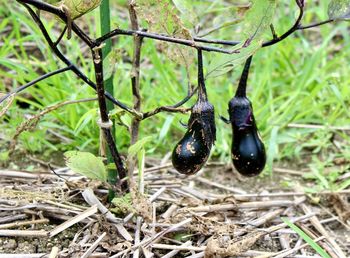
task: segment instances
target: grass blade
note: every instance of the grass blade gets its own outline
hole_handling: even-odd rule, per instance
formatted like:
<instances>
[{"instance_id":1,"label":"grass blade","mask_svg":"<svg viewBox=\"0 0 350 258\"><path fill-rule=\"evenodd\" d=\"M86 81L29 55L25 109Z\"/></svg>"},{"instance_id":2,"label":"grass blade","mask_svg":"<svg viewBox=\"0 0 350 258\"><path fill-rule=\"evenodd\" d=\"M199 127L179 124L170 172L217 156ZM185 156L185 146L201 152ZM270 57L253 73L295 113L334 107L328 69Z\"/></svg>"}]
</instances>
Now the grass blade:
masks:
<instances>
[{"instance_id":1,"label":"grass blade","mask_svg":"<svg viewBox=\"0 0 350 258\"><path fill-rule=\"evenodd\" d=\"M304 241L308 243L321 257L326 258L331 258L325 250L320 246L311 238L301 229L290 221L288 218L282 218L282 221L285 223L301 237L302 237Z\"/></svg>"}]
</instances>

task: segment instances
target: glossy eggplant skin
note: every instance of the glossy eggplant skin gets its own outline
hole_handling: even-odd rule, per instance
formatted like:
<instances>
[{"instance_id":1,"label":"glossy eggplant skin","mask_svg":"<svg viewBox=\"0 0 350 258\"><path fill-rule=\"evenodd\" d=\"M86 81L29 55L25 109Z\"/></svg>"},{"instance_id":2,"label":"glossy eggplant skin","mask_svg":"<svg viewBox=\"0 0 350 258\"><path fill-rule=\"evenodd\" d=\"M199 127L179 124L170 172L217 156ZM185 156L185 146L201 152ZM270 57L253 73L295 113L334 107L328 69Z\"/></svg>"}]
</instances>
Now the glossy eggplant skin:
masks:
<instances>
[{"instance_id":1,"label":"glossy eggplant skin","mask_svg":"<svg viewBox=\"0 0 350 258\"><path fill-rule=\"evenodd\" d=\"M188 129L183 138L178 143L174 149L172 155L172 162L175 169L180 173L188 175L194 174L201 169L207 160L210 154L211 148L216 139L216 134L214 114L214 107L207 101L198 101L192 108L192 112L188 124Z\"/></svg>"},{"instance_id":2,"label":"glossy eggplant skin","mask_svg":"<svg viewBox=\"0 0 350 258\"><path fill-rule=\"evenodd\" d=\"M235 96L229 103L229 108L230 120L233 132L233 137L231 150L233 163L238 172L243 175L248 177L255 176L261 173L265 166L266 162L266 154L264 145L260 137L255 121L251 103L248 98Z\"/></svg>"}]
</instances>

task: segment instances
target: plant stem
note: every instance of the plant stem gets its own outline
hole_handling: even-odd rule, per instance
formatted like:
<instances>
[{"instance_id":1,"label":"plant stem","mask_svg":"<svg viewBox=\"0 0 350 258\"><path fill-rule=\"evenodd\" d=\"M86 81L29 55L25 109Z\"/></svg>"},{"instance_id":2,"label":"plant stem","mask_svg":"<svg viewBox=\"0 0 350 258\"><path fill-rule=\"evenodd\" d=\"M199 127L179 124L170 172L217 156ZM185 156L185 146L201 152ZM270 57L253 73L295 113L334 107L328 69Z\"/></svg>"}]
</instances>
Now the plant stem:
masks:
<instances>
[{"instance_id":1,"label":"plant stem","mask_svg":"<svg viewBox=\"0 0 350 258\"><path fill-rule=\"evenodd\" d=\"M101 121L102 123L107 124L110 122L108 114L107 106L106 101L104 94L105 90L104 91L103 68L103 58L102 51L100 47L96 47L92 49L93 60L95 71L96 82L98 99L100 111ZM119 182L126 177L126 170L123 163L116 146L114 140L110 127L101 126L101 130L102 129L111 154L115 163L119 178ZM127 190L127 181L124 181L124 183L120 185L122 190Z\"/></svg>"},{"instance_id":2,"label":"plant stem","mask_svg":"<svg viewBox=\"0 0 350 258\"><path fill-rule=\"evenodd\" d=\"M246 97L246 90L247 82L249 74L250 67L252 59L252 56L250 56L246 61L244 68L242 72L238 87L235 96L238 97Z\"/></svg>"},{"instance_id":3,"label":"plant stem","mask_svg":"<svg viewBox=\"0 0 350 258\"><path fill-rule=\"evenodd\" d=\"M142 37L135 35L134 38L134 49L132 66L131 75L131 83L132 91L134 102L134 108L136 111L140 111L141 107L140 83L140 63L141 57ZM139 28L138 20L136 12L134 8L134 1L130 0L128 5L129 13L131 24L132 30L138 30ZM131 145L137 142L139 134L140 120L141 119L133 118L131 125Z\"/></svg>"},{"instance_id":4,"label":"plant stem","mask_svg":"<svg viewBox=\"0 0 350 258\"><path fill-rule=\"evenodd\" d=\"M205 84L204 76L203 71L203 63L202 50L200 49L197 50L198 58L198 95L198 99L201 101L206 101L208 100L207 95Z\"/></svg>"},{"instance_id":5,"label":"plant stem","mask_svg":"<svg viewBox=\"0 0 350 258\"><path fill-rule=\"evenodd\" d=\"M100 7L100 23L101 35L103 35L110 32L110 15L109 0L102 0ZM114 89L113 84L113 73L109 78L105 79L104 84L106 91L113 96ZM118 174L116 169L108 169L108 181L111 185L115 185L117 181ZM105 44L102 50L102 55L105 59L111 51L112 47L112 43L111 39L105 40ZM108 164L113 162L113 157L109 149L107 151L107 160ZM113 102L107 101L107 111L109 112L114 108ZM116 136L115 135L115 125L113 121L113 125L111 129L112 135ZM110 200L114 198L114 192L110 190L109 197Z\"/></svg>"},{"instance_id":6,"label":"plant stem","mask_svg":"<svg viewBox=\"0 0 350 258\"><path fill-rule=\"evenodd\" d=\"M140 70L141 54L142 40L143 38L135 34L133 39L134 45L132 66L131 73L131 88L133 97L133 101L134 105L133 107L136 111L140 112L141 108L140 80ZM134 117L131 122L130 133L130 146L136 143L139 137L140 119ZM129 0L128 5L129 14L132 30L139 30L139 26L137 14L134 7L135 4L133 0ZM138 159L138 155L135 156L137 157L129 159L128 168L130 184L133 184L133 172Z\"/></svg>"}]
</instances>

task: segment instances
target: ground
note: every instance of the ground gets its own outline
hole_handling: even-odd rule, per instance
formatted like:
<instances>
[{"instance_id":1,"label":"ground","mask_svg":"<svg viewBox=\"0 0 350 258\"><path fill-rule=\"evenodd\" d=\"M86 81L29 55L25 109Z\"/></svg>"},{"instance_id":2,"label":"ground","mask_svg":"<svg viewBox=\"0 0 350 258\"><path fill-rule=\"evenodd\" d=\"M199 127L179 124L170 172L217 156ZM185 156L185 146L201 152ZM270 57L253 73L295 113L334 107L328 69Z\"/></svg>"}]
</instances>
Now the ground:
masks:
<instances>
[{"instance_id":1,"label":"ground","mask_svg":"<svg viewBox=\"0 0 350 258\"><path fill-rule=\"evenodd\" d=\"M5 170L1 171L1 195L0 254L27 254L28 257L57 257L128 257L139 252L140 257L316 257L317 252L293 229L284 224L281 218L285 217L296 225L331 257L346 257L350 256L349 205L349 189L336 194L326 191L311 195L305 194L302 187L305 182L299 175L302 171L277 168L272 177L242 178L228 164L214 163L210 164L196 176L184 177L176 172L167 161L161 164L149 159L144 178L145 195L132 191L130 203L121 201L110 206L106 200L107 189L105 185L82 177L63 167L54 169L57 175L42 166L38 172ZM300 187L294 189L283 187L286 182L293 182ZM107 212L106 207L111 208L115 213Z\"/></svg>"}]
</instances>

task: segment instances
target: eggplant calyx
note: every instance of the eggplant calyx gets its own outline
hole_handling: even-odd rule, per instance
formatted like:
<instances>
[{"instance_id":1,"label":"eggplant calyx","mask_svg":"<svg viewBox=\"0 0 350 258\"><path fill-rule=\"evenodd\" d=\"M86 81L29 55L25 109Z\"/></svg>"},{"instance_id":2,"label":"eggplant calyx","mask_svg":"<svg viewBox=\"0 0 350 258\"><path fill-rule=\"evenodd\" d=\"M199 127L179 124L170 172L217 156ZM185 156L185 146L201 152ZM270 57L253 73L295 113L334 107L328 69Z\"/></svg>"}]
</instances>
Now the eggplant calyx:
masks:
<instances>
[{"instance_id":1,"label":"eggplant calyx","mask_svg":"<svg viewBox=\"0 0 350 258\"><path fill-rule=\"evenodd\" d=\"M231 124L231 123L230 119L229 119L225 117L220 115L220 118L223 122L227 124Z\"/></svg>"},{"instance_id":2,"label":"eggplant calyx","mask_svg":"<svg viewBox=\"0 0 350 258\"><path fill-rule=\"evenodd\" d=\"M199 101L192 107L192 111L190 119L188 125L190 129L193 126L194 122L198 122L201 125L203 138L207 146L211 146L215 143L216 139L215 113L213 105L210 102L206 101Z\"/></svg>"},{"instance_id":3,"label":"eggplant calyx","mask_svg":"<svg viewBox=\"0 0 350 258\"><path fill-rule=\"evenodd\" d=\"M230 121L233 127L238 128L241 130L243 130L246 128L254 127L255 121L253 113L253 109L251 103L248 98L244 97L234 97L229 103L229 107L228 111L230 116Z\"/></svg>"},{"instance_id":4,"label":"eggplant calyx","mask_svg":"<svg viewBox=\"0 0 350 258\"><path fill-rule=\"evenodd\" d=\"M185 128L186 129L188 129L188 124L185 124L184 121L183 123L181 119L179 122L181 126Z\"/></svg>"}]
</instances>

